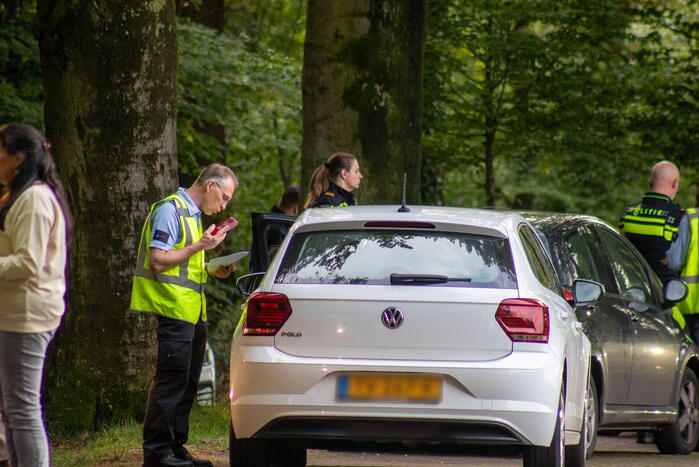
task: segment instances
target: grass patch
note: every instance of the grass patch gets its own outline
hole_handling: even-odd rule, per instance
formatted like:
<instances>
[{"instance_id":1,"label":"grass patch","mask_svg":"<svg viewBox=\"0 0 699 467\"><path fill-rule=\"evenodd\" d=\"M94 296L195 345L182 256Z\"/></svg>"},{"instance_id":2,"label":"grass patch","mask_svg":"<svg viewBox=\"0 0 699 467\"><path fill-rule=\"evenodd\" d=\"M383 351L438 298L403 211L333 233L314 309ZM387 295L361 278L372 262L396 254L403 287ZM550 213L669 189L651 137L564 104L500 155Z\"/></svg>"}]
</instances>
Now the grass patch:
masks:
<instances>
[{"instance_id":1,"label":"grass patch","mask_svg":"<svg viewBox=\"0 0 699 467\"><path fill-rule=\"evenodd\" d=\"M102 429L96 432L84 434L66 439L52 441L52 466L57 467L102 466L123 466L140 465L142 458L141 444L142 440L142 424L135 421L126 421ZM193 452L202 451L206 452L217 451L222 452L228 450L228 437L230 422L229 404L220 402L212 406L201 406L195 403L190 418L190 433L187 447Z\"/></svg>"}]
</instances>

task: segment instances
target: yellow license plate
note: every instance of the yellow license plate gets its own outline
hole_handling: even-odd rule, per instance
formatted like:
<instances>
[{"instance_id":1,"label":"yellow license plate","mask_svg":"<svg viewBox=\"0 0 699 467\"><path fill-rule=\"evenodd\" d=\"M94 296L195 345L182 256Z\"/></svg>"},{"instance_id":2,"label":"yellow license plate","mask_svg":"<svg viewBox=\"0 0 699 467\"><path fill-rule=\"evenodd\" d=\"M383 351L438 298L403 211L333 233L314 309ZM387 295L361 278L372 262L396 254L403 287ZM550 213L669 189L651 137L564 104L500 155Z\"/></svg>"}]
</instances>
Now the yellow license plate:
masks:
<instances>
[{"instance_id":1,"label":"yellow license plate","mask_svg":"<svg viewBox=\"0 0 699 467\"><path fill-rule=\"evenodd\" d=\"M341 401L381 401L418 402L435 403L440 401L442 396L442 376L430 375L362 373L339 374L337 382L337 399Z\"/></svg>"}]
</instances>

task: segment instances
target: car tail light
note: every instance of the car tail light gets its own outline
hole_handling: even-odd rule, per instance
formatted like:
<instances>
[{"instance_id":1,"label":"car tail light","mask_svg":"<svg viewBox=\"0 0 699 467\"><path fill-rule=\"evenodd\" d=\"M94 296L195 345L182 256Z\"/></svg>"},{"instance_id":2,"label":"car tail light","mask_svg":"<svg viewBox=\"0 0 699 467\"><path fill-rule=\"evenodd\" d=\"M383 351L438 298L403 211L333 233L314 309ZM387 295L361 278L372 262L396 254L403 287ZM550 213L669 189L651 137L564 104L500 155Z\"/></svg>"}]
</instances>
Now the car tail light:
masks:
<instances>
[{"instance_id":1,"label":"car tail light","mask_svg":"<svg viewBox=\"0 0 699 467\"><path fill-rule=\"evenodd\" d=\"M495 315L496 319L505 332L512 341L531 342L537 342L544 343L548 342L549 332L549 311L547 306L537 300L524 298L522 299L507 299L502 301L499 306Z\"/></svg>"},{"instance_id":2,"label":"car tail light","mask_svg":"<svg viewBox=\"0 0 699 467\"><path fill-rule=\"evenodd\" d=\"M567 289L563 288L562 290L563 292L563 296L565 300L570 301L574 300L574 296L573 296L572 292Z\"/></svg>"},{"instance_id":3,"label":"car tail light","mask_svg":"<svg viewBox=\"0 0 699 467\"><path fill-rule=\"evenodd\" d=\"M289 300L286 295L277 293L269 293L262 292L251 295L247 303L247 312L245 326L243 330L243 335L248 336L274 336L288 319L292 312Z\"/></svg>"}]
</instances>

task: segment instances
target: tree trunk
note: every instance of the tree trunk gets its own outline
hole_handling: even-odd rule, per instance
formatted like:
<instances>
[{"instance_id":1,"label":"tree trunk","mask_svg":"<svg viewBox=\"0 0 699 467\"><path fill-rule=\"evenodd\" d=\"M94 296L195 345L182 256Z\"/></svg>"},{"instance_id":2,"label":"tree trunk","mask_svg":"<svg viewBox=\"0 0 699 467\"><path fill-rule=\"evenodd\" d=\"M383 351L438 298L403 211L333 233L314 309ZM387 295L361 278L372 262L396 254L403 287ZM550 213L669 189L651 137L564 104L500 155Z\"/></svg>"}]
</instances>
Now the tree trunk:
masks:
<instances>
[{"instance_id":1,"label":"tree trunk","mask_svg":"<svg viewBox=\"0 0 699 467\"><path fill-rule=\"evenodd\" d=\"M422 90L422 71L425 13L423 0L309 0L303 72L303 133L302 178L306 189L313 170L333 152L349 152L358 157L364 178L357 194L362 204L399 203L404 171L408 174L407 198L410 203L418 203L420 192Z\"/></svg>"},{"instance_id":2,"label":"tree trunk","mask_svg":"<svg viewBox=\"0 0 699 467\"><path fill-rule=\"evenodd\" d=\"M495 92L497 85L493 77L493 61L491 57L487 57L484 61L485 80L484 85L484 106L485 110L484 123L485 134L484 147L484 166L485 180L484 187L486 195L486 205L489 207L495 207L496 199L496 187L494 161L495 157L494 148L496 138L497 124L497 112L495 108ZM488 20L487 29L489 35L493 33L493 27L492 20ZM491 4L487 3L488 10Z\"/></svg>"},{"instance_id":3,"label":"tree trunk","mask_svg":"<svg viewBox=\"0 0 699 467\"><path fill-rule=\"evenodd\" d=\"M151 204L177 187L176 125L176 100L175 85L177 54L174 0L39 0L40 46L45 94L45 121L48 139L52 142L76 220L70 248L68 311L48 357L45 389L45 404L50 425L67 430L85 430L115 419L142 417L148 384L155 358L151 317L129 312L130 291L141 228Z\"/></svg>"},{"instance_id":4,"label":"tree trunk","mask_svg":"<svg viewBox=\"0 0 699 467\"><path fill-rule=\"evenodd\" d=\"M224 0L202 0L198 1L177 1L177 14L184 17L189 17L195 22L203 25L222 33L225 26L225 11Z\"/></svg>"}]
</instances>

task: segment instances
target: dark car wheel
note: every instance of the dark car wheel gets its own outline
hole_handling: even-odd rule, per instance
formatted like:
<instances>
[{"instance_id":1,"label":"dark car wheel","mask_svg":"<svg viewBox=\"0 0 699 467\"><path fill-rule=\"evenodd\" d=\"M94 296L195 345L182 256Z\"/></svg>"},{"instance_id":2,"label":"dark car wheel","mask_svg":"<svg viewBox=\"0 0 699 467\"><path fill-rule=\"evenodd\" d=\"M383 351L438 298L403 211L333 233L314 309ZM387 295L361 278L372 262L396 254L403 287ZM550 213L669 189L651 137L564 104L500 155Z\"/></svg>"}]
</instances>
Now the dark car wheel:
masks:
<instances>
[{"instance_id":1,"label":"dark car wheel","mask_svg":"<svg viewBox=\"0 0 699 467\"><path fill-rule=\"evenodd\" d=\"M275 447L271 457L271 467L305 467L307 462L307 454L305 448L299 448L286 446L284 447Z\"/></svg>"},{"instance_id":2,"label":"dark car wheel","mask_svg":"<svg viewBox=\"0 0 699 467\"><path fill-rule=\"evenodd\" d=\"M563 467L565 458L565 408L563 387L561 388L555 428L551 442L549 446L525 446L523 454L523 467Z\"/></svg>"},{"instance_id":3,"label":"dark car wheel","mask_svg":"<svg viewBox=\"0 0 699 467\"><path fill-rule=\"evenodd\" d=\"M230 467L266 467L270 465L270 456L269 443L263 440L253 439L237 439L233 428L231 424L230 430L229 453L229 461Z\"/></svg>"},{"instance_id":4,"label":"dark car wheel","mask_svg":"<svg viewBox=\"0 0 699 467\"><path fill-rule=\"evenodd\" d=\"M699 414L697 410L699 406L699 384L695 375L691 369L687 368L682 378L679 390L678 405L678 417L674 423L662 427L655 433L655 444L662 453L671 454L689 454L694 450L697 444L697 439L699 435Z\"/></svg>"},{"instance_id":5,"label":"dark car wheel","mask_svg":"<svg viewBox=\"0 0 699 467\"><path fill-rule=\"evenodd\" d=\"M586 428L586 459L591 458L594 453L598 431L598 396L594 380L590 380L587 393L586 406L586 411L585 420L587 425Z\"/></svg>"},{"instance_id":6,"label":"dark car wheel","mask_svg":"<svg viewBox=\"0 0 699 467\"><path fill-rule=\"evenodd\" d=\"M587 430L588 426L587 413L587 406L584 409L579 441L577 445L565 446L565 467L584 467L586 462L588 441Z\"/></svg>"}]
</instances>

